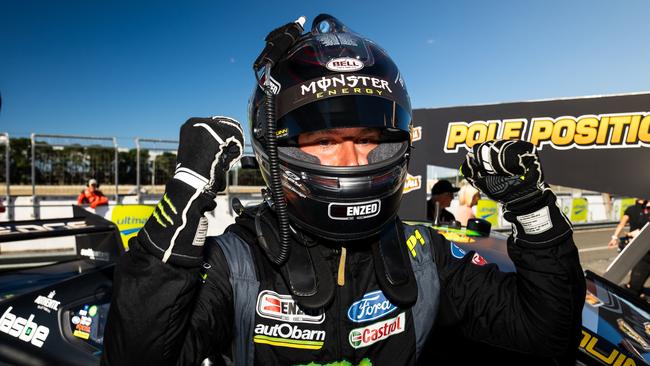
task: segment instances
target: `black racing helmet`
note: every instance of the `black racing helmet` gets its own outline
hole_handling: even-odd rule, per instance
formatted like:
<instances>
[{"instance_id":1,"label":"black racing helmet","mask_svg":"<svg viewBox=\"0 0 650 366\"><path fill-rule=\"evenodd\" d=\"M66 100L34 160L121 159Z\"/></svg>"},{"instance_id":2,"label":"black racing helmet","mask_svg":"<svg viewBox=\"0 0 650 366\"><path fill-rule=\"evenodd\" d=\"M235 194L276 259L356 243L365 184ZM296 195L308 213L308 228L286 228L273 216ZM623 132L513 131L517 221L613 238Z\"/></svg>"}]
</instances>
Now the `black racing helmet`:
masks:
<instances>
[{"instance_id":1,"label":"black racing helmet","mask_svg":"<svg viewBox=\"0 0 650 366\"><path fill-rule=\"evenodd\" d=\"M336 18L321 13L314 21L311 30L300 37L295 44L270 70L270 80L276 101L277 139L282 185L291 224L329 240L350 240L361 239L379 233L384 225L395 218L401 200L410 152L411 105L404 82L396 65L382 48L373 42L353 32ZM367 166L328 166L321 164L317 157L304 152L297 146L298 136L302 133L339 128L377 128L380 132L379 145L369 153ZM249 105L249 113L254 151L266 183L270 186L269 158L266 146L266 116L262 78L256 87Z\"/></svg>"}]
</instances>

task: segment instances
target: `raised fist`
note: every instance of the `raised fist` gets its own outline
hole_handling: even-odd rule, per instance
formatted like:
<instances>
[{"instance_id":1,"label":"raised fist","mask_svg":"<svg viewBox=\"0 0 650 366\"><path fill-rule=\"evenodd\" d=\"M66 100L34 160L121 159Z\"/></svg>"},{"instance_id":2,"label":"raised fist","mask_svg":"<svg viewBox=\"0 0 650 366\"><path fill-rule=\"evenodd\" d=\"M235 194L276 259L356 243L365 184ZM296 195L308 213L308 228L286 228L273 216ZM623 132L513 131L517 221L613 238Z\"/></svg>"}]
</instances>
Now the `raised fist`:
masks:
<instances>
[{"instance_id":1,"label":"raised fist","mask_svg":"<svg viewBox=\"0 0 650 366\"><path fill-rule=\"evenodd\" d=\"M572 231L570 222L560 209L556 201L555 195L545 183L540 162L534 145L528 142L517 140L507 140L505 141L490 141L474 146L472 151L467 154L465 162L461 165L461 172L470 183L490 198L501 202L504 206L504 218L514 225L512 235L515 242L529 244L537 246L542 245L546 246L561 243Z\"/></svg>"},{"instance_id":2,"label":"raised fist","mask_svg":"<svg viewBox=\"0 0 650 366\"><path fill-rule=\"evenodd\" d=\"M467 154L465 162L461 165L461 172L470 183L491 199L501 202L507 207L519 204L540 196L546 186L543 180L542 168L535 147L531 143L519 140L504 140L500 141L489 141L474 146L472 151Z\"/></svg>"},{"instance_id":3,"label":"raised fist","mask_svg":"<svg viewBox=\"0 0 650 366\"><path fill-rule=\"evenodd\" d=\"M242 157L244 142L243 133L239 123L231 118L217 116L209 118L190 118L181 128L176 170L173 179L167 184L165 194L138 235L138 243L164 261L184 266L197 266L202 262L203 246L207 232L207 219L203 213L214 209L216 205L215 198L217 193L225 188L227 180L227 171Z\"/></svg>"},{"instance_id":4,"label":"raised fist","mask_svg":"<svg viewBox=\"0 0 650 366\"><path fill-rule=\"evenodd\" d=\"M215 194L225 189L227 172L242 156L244 143L243 132L239 122L227 117L216 116L209 118L191 118L181 126L180 139L177 160L177 167L173 178L184 182L198 190L207 191Z\"/></svg>"}]
</instances>

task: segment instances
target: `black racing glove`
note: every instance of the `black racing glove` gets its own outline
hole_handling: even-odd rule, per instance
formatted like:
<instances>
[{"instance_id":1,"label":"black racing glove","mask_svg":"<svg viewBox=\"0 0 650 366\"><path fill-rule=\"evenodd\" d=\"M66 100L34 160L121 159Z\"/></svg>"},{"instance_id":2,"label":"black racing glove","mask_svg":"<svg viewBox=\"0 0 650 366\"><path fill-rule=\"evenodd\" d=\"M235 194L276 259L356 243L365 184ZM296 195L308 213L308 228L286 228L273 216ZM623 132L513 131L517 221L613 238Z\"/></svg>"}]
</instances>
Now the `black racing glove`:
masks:
<instances>
[{"instance_id":1,"label":"black racing glove","mask_svg":"<svg viewBox=\"0 0 650 366\"><path fill-rule=\"evenodd\" d=\"M545 182L540 161L534 145L526 141L514 140L502 140L485 142L474 146L472 151L468 152L465 161L461 167L461 172L470 183L490 198L503 204L504 218L514 225L513 234L515 241L521 241L532 244L554 244L560 239L571 233L571 224L557 204L556 197Z\"/></svg>"},{"instance_id":2,"label":"black racing glove","mask_svg":"<svg viewBox=\"0 0 650 366\"><path fill-rule=\"evenodd\" d=\"M165 194L154 210L152 215L138 234L138 242L150 252L166 262L187 266L201 265L203 257L203 246L206 236L208 223L204 213L213 210L216 206L216 194L226 188L227 171L242 157L244 143L243 132L239 123L235 120L227 117L216 116L209 118L191 118L181 126L176 168L174 178L167 184Z\"/></svg>"}]
</instances>

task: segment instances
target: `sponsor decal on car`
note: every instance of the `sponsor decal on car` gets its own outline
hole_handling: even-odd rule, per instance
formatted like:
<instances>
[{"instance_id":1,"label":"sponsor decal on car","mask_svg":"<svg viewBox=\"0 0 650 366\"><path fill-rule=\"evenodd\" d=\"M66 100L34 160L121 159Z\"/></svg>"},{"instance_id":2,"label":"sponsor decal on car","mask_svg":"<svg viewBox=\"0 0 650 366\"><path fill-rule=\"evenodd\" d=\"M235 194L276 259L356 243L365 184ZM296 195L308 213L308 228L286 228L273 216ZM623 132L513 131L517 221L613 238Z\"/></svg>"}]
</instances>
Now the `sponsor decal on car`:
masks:
<instances>
[{"instance_id":1,"label":"sponsor decal on car","mask_svg":"<svg viewBox=\"0 0 650 366\"><path fill-rule=\"evenodd\" d=\"M381 210L381 201L377 199L377 200L355 203L330 203L328 207L328 214L331 219L340 220L354 220L371 218L378 215Z\"/></svg>"},{"instance_id":2,"label":"sponsor decal on car","mask_svg":"<svg viewBox=\"0 0 650 366\"><path fill-rule=\"evenodd\" d=\"M84 339L88 339L91 331L92 319L93 316L96 315L97 310L96 306L89 307L89 305L85 305L78 313L78 316L73 317L71 321L75 325L75 329L73 333L74 336Z\"/></svg>"},{"instance_id":3,"label":"sponsor decal on car","mask_svg":"<svg viewBox=\"0 0 650 366\"><path fill-rule=\"evenodd\" d=\"M37 308L45 311L49 314L52 310L57 312L60 301L55 300L54 297L56 295L56 291L52 291L46 296L39 295L33 302L38 305Z\"/></svg>"},{"instance_id":4,"label":"sponsor decal on car","mask_svg":"<svg viewBox=\"0 0 650 366\"><path fill-rule=\"evenodd\" d=\"M353 322L358 323L375 320L384 316L398 309L395 305L394 305L386 298L381 290L378 290L367 293L359 300L354 302L349 308L347 314L348 318Z\"/></svg>"},{"instance_id":5,"label":"sponsor decal on car","mask_svg":"<svg viewBox=\"0 0 650 366\"><path fill-rule=\"evenodd\" d=\"M631 326L620 317L617 321L618 326L621 331L627 335L630 339L634 340L637 344L641 346L645 352L650 351L650 345L639 333L635 331L633 327Z\"/></svg>"},{"instance_id":6,"label":"sponsor decal on car","mask_svg":"<svg viewBox=\"0 0 650 366\"><path fill-rule=\"evenodd\" d=\"M254 331L255 334L253 338L254 343L271 345L272 346L292 348L317 350L322 348L327 333L323 330L319 330L303 329L297 325L285 323L275 324L276 325L256 324Z\"/></svg>"},{"instance_id":7,"label":"sponsor decal on car","mask_svg":"<svg viewBox=\"0 0 650 366\"><path fill-rule=\"evenodd\" d=\"M593 335L582 329L582 339L579 345L579 349L583 352L589 355L595 359L606 365L627 366L635 366L637 365L634 359L628 356L622 351L613 346L606 340L601 343L597 335Z\"/></svg>"},{"instance_id":8,"label":"sponsor decal on car","mask_svg":"<svg viewBox=\"0 0 650 366\"><path fill-rule=\"evenodd\" d=\"M0 331L20 340L24 342L29 343L41 349L50 332L49 328L43 325L39 325L33 321L35 315L31 314L27 319L22 317L17 316L10 311L14 308L10 305L4 312L0 320Z\"/></svg>"},{"instance_id":9,"label":"sponsor decal on car","mask_svg":"<svg viewBox=\"0 0 650 366\"><path fill-rule=\"evenodd\" d=\"M396 317L369 325L365 327L353 329L349 334L349 342L352 347L356 349L369 346L397 334L404 332L405 328L405 313L403 312Z\"/></svg>"},{"instance_id":10,"label":"sponsor decal on car","mask_svg":"<svg viewBox=\"0 0 650 366\"><path fill-rule=\"evenodd\" d=\"M593 307L599 307L605 304L598 298L598 297L588 290L586 291L585 302L588 304Z\"/></svg>"},{"instance_id":11,"label":"sponsor decal on car","mask_svg":"<svg viewBox=\"0 0 650 366\"><path fill-rule=\"evenodd\" d=\"M281 295L269 290L263 290L258 296L256 307L257 314L262 317L274 320L296 323L300 323L321 324L325 318L325 314L312 315L306 314L299 307L293 298L289 295Z\"/></svg>"},{"instance_id":12,"label":"sponsor decal on car","mask_svg":"<svg viewBox=\"0 0 650 366\"><path fill-rule=\"evenodd\" d=\"M90 336L91 335L87 332L82 331L78 330L76 330L73 332L73 336L86 340L88 340Z\"/></svg>"},{"instance_id":13,"label":"sponsor decal on car","mask_svg":"<svg viewBox=\"0 0 650 366\"><path fill-rule=\"evenodd\" d=\"M466 251L459 247L453 242L450 242L450 248L452 256L459 259L463 258L467 253L466 252Z\"/></svg>"},{"instance_id":14,"label":"sponsor decal on car","mask_svg":"<svg viewBox=\"0 0 650 366\"><path fill-rule=\"evenodd\" d=\"M37 224L28 224L16 225L12 224L6 225L0 225L0 235L6 235L16 233L43 232L55 231L59 230L72 229L76 229L89 227L82 219L77 221L68 221L52 223L46 223L41 225Z\"/></svg>"},{"instance_id":15,"label":"sponsor decal on car","mask_svg":"<svg viewBox=\"0 0 650 366\"><path fill-rule=\"evenodd\" d=\"M97 251L90 248L84 248L80 250L80 255L88 258L94 260L105 261L109 261L110 257L109 253L101 251Z\"/></svg>"},{"instance_id":16,"label":"sponsor decal on car","mask_svg":"<svg viewBox=\"0 0 650 366\"><path fill-rule=\"evenodd\" d=\"M331 60L326 63L326 68L332 71L341 72L349 72L361 70L364 66L363 62L357 59L349 57L342 57L340 58L336 58Z\"/></svg>"}]
</instances>

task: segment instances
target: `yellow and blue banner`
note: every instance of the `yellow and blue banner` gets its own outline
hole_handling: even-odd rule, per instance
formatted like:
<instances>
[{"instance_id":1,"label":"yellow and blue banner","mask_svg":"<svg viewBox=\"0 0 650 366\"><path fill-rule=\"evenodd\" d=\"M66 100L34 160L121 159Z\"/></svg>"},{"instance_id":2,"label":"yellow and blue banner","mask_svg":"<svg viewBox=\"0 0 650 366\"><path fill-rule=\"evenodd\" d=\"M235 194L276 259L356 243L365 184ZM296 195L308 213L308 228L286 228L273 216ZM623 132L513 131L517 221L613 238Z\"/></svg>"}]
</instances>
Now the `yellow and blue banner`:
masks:
<instances>
[{"instance_id":1,"label":"yellow and blue banner","mask_svg":"<svg viewBox=\"0 0 650 366\"><path fill-rule=\"evenodd\" d=\"M499 215L497 202L492 200L484 199L480 199L477 204L476 209L476 217L482 219L486 220L494 227L498 226Z\"/></svg>"},{"instance_id":2,"label":"yellow and blue banner","mask_svg":"<svg viewBox=\"0 0 650 366\"><path fill-rule=\"evenodd\" d=\"M144 225L147 220L152 213L155 206L149 205L118 205L113 208L111 219L118 227L124 247L128 250L128 241L131 237L135 236Z\"/></svg>"},{"instance_id":3,"label":"yellow and blue banner","mask_svg":"<svg viewBox=\"0 0 650 366\"><path fill-rule=\"evenodd\" d=\"M588 202L586 198L573 198L571 206L571 212L570 219L572 223L586 222L588 218Z\"/></svg>"}]
</instances>

